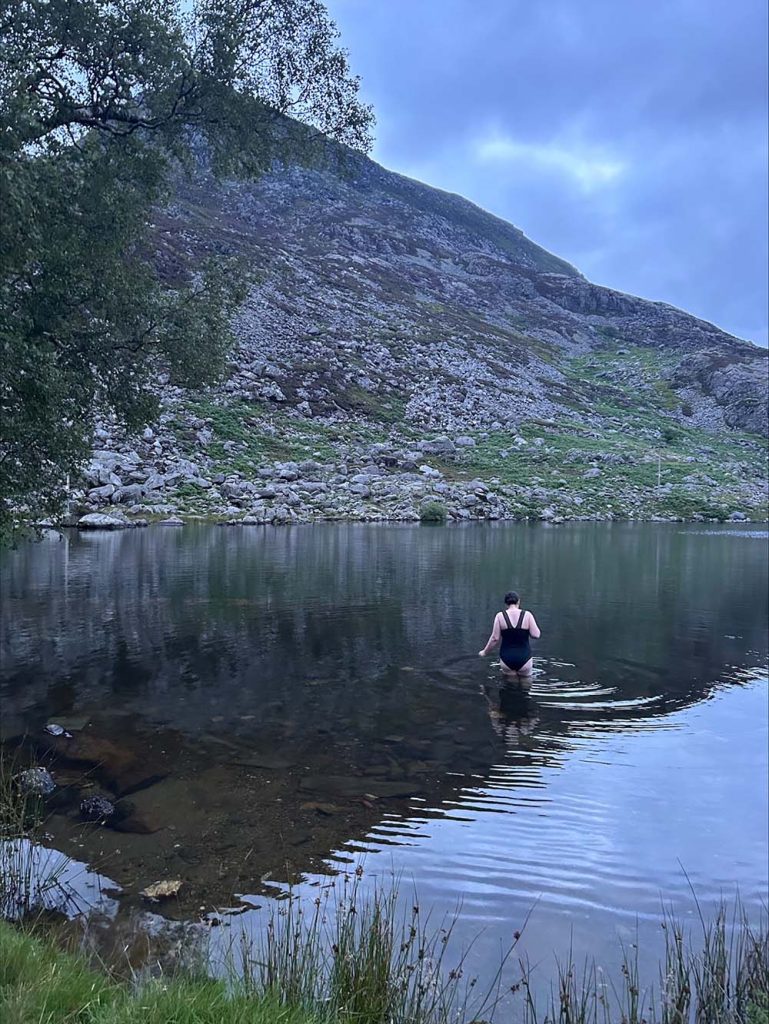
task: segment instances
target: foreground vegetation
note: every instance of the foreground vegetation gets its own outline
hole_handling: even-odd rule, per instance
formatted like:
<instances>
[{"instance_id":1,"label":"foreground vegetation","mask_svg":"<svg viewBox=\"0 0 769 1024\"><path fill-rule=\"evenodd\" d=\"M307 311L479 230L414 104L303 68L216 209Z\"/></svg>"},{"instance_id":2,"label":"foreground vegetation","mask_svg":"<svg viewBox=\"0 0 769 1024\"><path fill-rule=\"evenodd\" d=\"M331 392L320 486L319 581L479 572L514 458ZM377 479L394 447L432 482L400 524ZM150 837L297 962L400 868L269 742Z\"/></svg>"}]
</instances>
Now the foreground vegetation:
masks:
<instances>
[{"instance_id":1,"label":"foreground vegetation","mask_svg":"<svg viewBox=\"0 0 769 1024\"><path fill-rule=\"evenodd\" d=\"M333 926L335 941L327 945L322 913L305 923L300 910L289 914L289 922L275 916L260 947L239 950L225 979L212 979L200 971L119 980L80 955L58 949L51 940L0 921L0 1019L9 1024L292 1024L482 1024L487 1021L520 1021L524 1024L769 1024L769 948L766 931L754 932L742 920L732 934L723 913L705 930L702 950L692 952L682 931L670 922L665 925L667 948L658 986L643 987L635 956L626 955L614 979L592 964L579 970L571 960L559 963L549 999L538 1000L527 963L505 964L492 989L474 1000L475 979L463 979L462 964L445 971L442 964L450 930L436 929L431 939L420 925L395 928L392 897L375 899L350 905ZM518 979L503 988L499 982L503 973Z\"/></svg>"}]
</instances>

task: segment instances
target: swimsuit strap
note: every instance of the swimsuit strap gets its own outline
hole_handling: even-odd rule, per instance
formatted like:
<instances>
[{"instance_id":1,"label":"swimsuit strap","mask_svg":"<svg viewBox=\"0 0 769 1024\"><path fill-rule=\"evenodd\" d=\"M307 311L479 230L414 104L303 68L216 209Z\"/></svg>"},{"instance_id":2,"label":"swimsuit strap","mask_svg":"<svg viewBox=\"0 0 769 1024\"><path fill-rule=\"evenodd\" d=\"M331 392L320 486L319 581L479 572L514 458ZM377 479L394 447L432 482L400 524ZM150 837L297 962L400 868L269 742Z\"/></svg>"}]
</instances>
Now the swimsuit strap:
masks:
<instances>
[{"instance_id":1,"label":"swimsuit strap","mask_svg":"<svg viewBox=\"0 0 769 1024\"><path fill-rule=\"evenodd\" d=\"M503 610L502 613L507 624L508 628L512 629L513 627L506 610Z\"/></svg>"},{"instance_id":2,"label":"swimsuit strap","mask_svg":"<svg viewBox=\"0 0 769 1024\"><path fill-rule=\"evenodd\" d=\"M516 628L520 629L521 627L522 629L522 624L524 617L526 613L525 610L521 610L519 618L517 624Z\"/></svg>"}]
</instances>

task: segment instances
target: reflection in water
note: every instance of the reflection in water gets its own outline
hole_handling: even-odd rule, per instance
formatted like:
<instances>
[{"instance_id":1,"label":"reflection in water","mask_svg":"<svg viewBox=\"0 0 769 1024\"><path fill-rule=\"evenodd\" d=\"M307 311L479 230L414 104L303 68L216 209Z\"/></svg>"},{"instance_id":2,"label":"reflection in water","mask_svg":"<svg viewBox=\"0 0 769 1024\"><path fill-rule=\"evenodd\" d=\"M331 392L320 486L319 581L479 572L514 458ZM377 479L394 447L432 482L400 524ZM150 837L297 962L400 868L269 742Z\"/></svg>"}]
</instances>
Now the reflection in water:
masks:
<instances>
[{"instance_id":1,"label":"reflection in water","mask_svg":"<svg viewBox=\"0 0 769 1024\"><path fill-rule=\"evenodd\" d=\"M484 692L489 704L492 725L507 747L518 746L522 737L530 735L536 727L539 721L536 705L530 695L531 681L524 681L502 679L498 687L487 683L484 687Z\"/></svg>"},{"instance_id":2,"label":"reflection in water","mask_svg":"<svg viewBox=\"0 0 769 1024\"><path fill-rule=\"evenodd\" d=\"M763 883L760 797L762 704L750 682L766 660L766 535L751 531L626 524L576 524L557 528L500 524L425 530L409 526L154 529L111 535L70 535L4 554L1 689L4 738L28 735L38 752L48 743L42 727L53 720L73 732L84 761L58 761L59 805L50 827L57 842L102 867L132 893L161 877L186 879L184 910L263 890L266 885L355 862L361 851L389 851L436 902L463 893L470 918L505 921L537 897L584 920L615 910L646 912L661 892L680 892L678 859L699 858L693 872L710 893L737 880L754 896ZM515 585L544 631L535 648L536 671L528 691L508 682L475 655L504 593ZM81 794L98 789L130 799L133 831L93 828L84 832L76 811ZM741 855L733 857L728 833L742 837ZM714 857L701 859L687 832Z\"/></svg>"}]
</instances>

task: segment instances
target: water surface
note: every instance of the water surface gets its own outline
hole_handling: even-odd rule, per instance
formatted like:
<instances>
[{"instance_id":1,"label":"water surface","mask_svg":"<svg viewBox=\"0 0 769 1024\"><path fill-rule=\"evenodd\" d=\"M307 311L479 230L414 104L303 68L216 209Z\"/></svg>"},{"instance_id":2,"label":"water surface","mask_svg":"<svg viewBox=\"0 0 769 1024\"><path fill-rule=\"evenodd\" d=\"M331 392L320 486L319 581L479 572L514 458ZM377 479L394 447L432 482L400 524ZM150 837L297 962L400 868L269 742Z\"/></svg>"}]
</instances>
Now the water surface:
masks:
<instances>
[{"instance_id":1,"label":"water surface","mask_svg":"<svg viewBox=\"0 0 769 1024\"><path fill-rule=\"evenodd\" d=\"M82 827L76 809L82 794L134 787L135 778L62 766L57 774L63 794L50 826L54 843L121 883L129 907L140 888L159 878L184 878L183 898L166 912L189 917L203 907L260 903L273 888L291 880L311 891L323 879L363 862L367 878L403 872L415 884L423 904L450 911L461 898L464 933L484 932L476 955L491 958L536 904L526 932L527 951L537 956L568 941L600 955L639 927L657 927L662 898L692 914L692 887L705 908L738 886L748 907L757 912L767 893L767 536L758 529L661 524L475 525L460 527L333 525L293 528L187 527L51 538L4 555L1 689L4 739L45 748L45 723L63 721L80 743L108 741L121 758L140 762L149 782L129 794L145 833ZM516 587L541 625L531 692L502 686L497 666L478 658L503 592Z\"/></svg>"}]
</instances>

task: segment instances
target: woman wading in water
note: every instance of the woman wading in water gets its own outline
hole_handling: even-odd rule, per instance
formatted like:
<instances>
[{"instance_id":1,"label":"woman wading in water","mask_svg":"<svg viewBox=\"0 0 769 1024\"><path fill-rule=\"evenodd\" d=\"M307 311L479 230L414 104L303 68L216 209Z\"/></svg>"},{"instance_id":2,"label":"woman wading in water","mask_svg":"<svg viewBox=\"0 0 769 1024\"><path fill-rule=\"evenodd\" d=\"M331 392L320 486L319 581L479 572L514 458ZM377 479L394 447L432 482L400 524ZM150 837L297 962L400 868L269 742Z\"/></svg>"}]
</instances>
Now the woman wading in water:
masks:
<instances>
[{"instance_id":1,"label":"woman wading in water","mask_svg":"<svg viewBox=\"0 0 769 1024\"><path fill-rule=\"evenodd\" d=\"M500 659L503 672L511 676L516 676L522 680L530 678L532 670L532 657L530 643L530 638L539 638L541 634L533 614L519 608L520 598L516 592L508 592L504 599L506 609L495 616L491 635L484 649L479 652L480 657L485 657L501 640Z\"/></svg>"}]
</instances>

